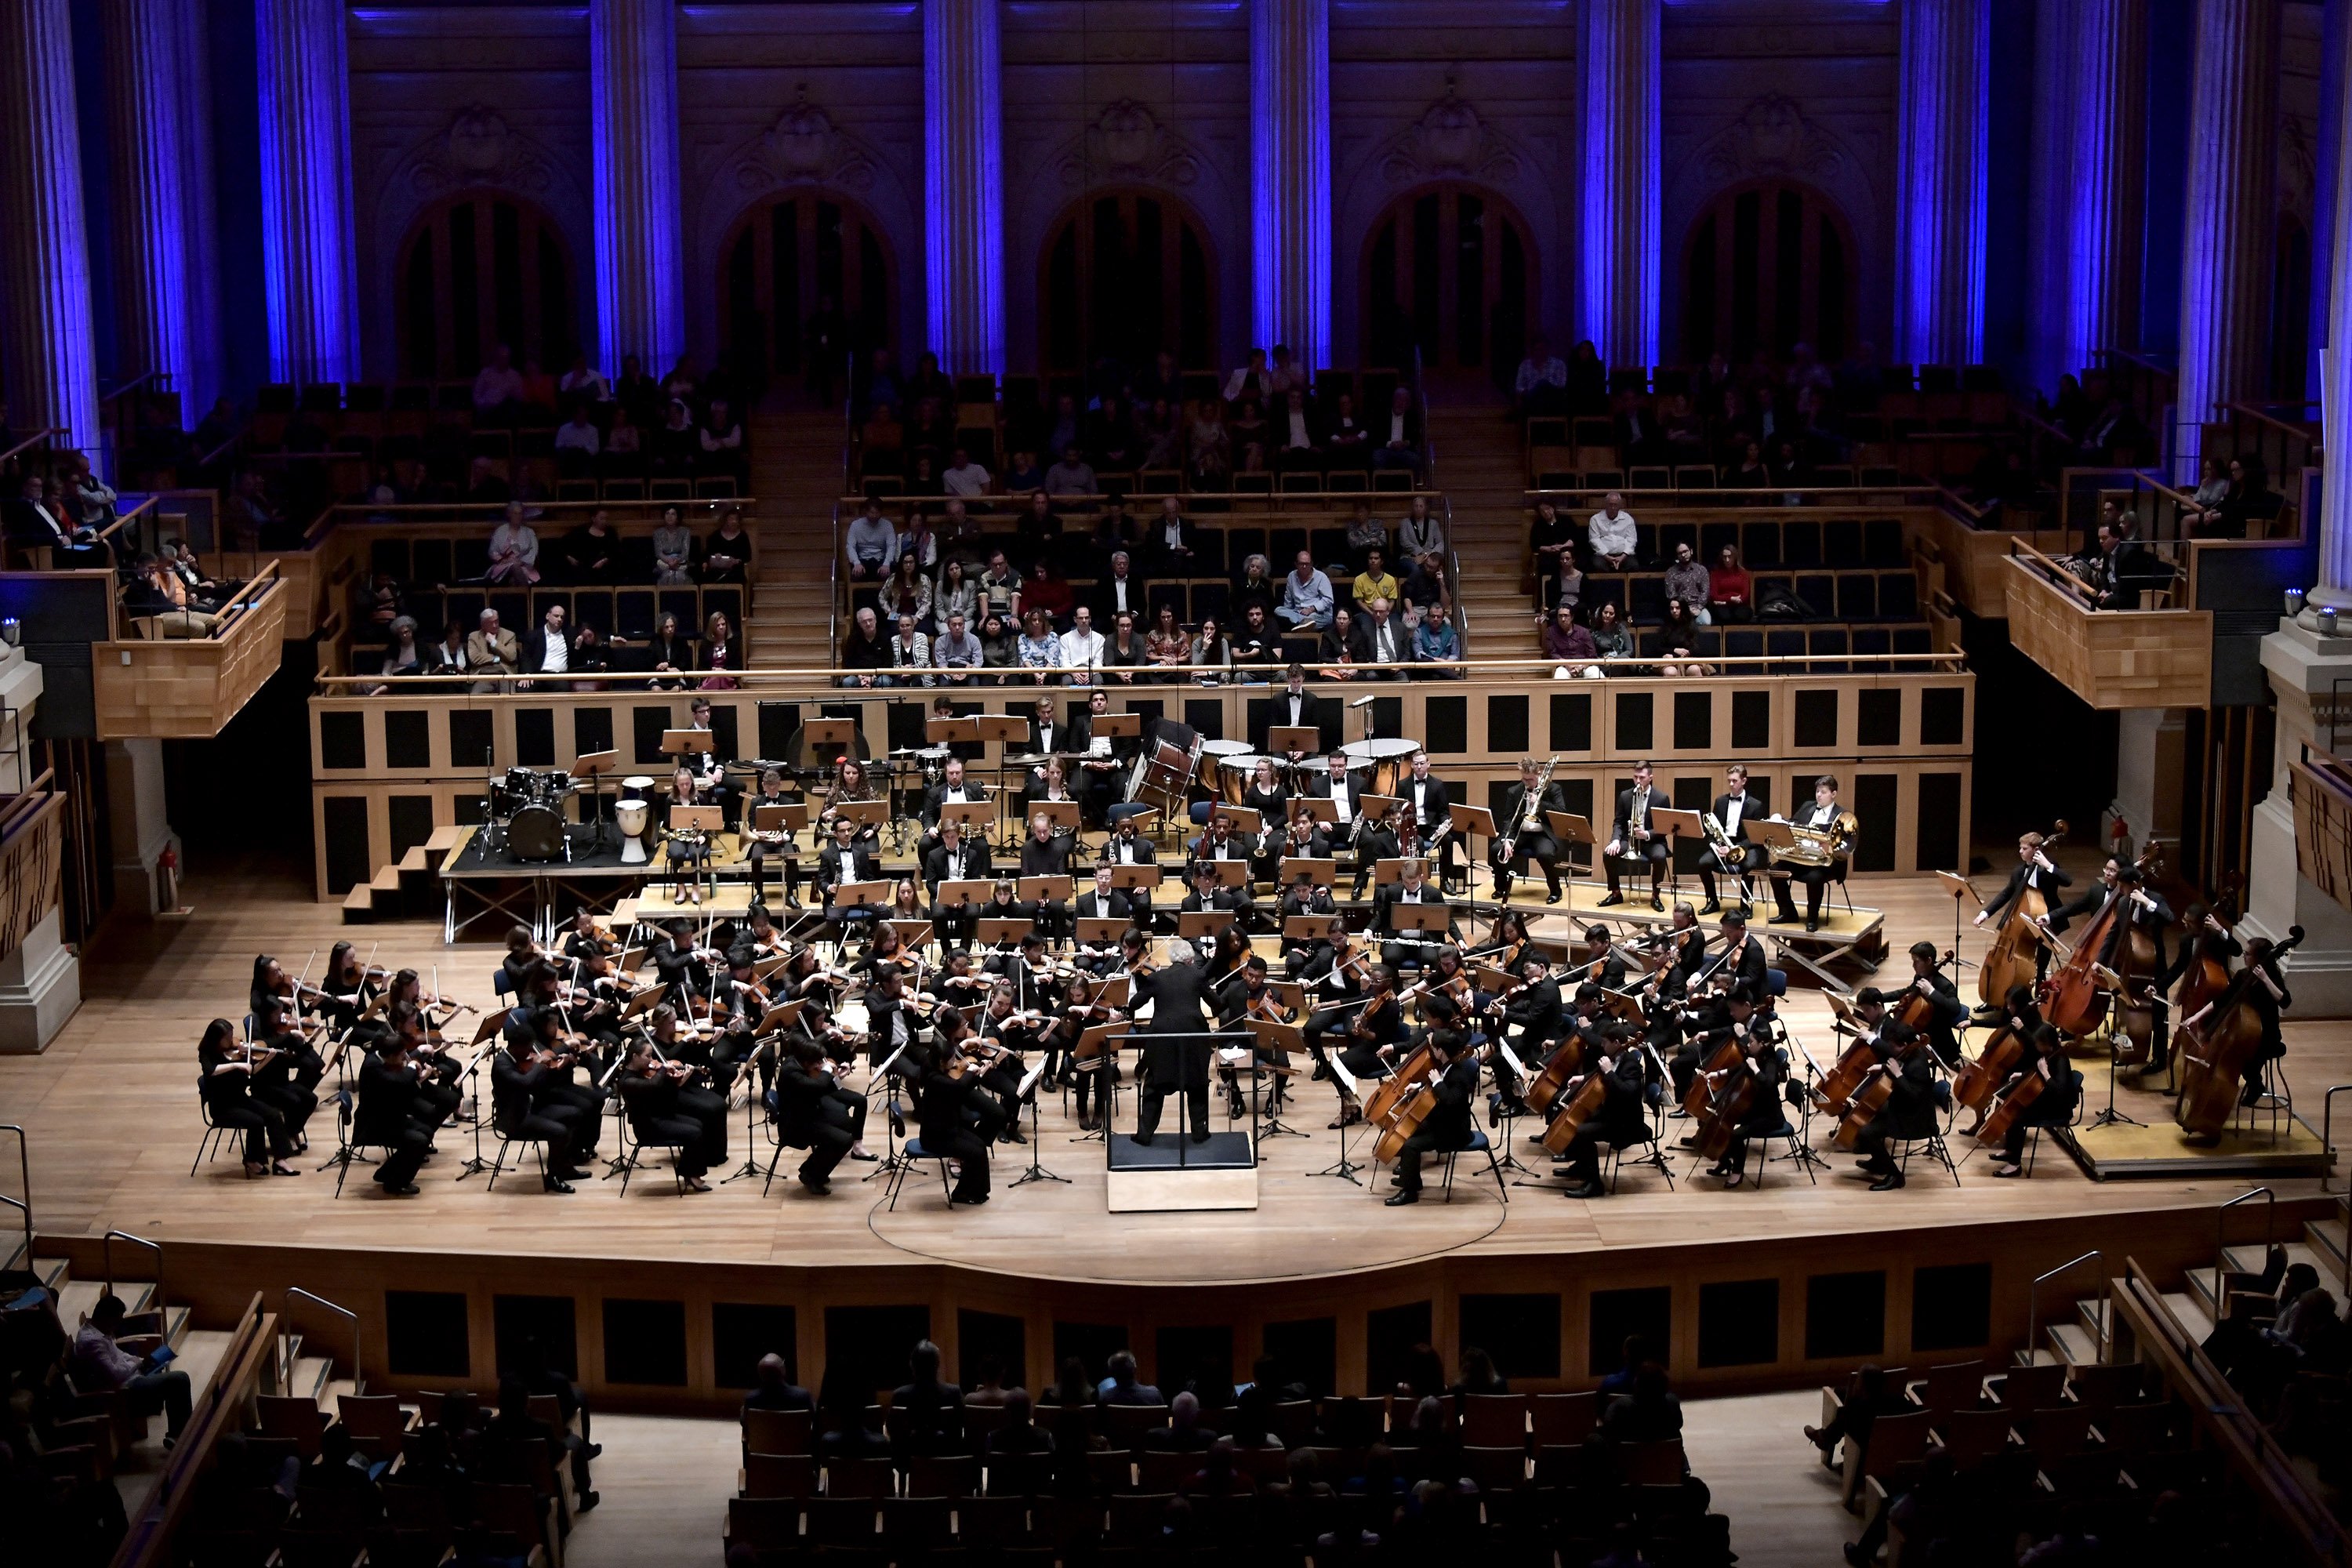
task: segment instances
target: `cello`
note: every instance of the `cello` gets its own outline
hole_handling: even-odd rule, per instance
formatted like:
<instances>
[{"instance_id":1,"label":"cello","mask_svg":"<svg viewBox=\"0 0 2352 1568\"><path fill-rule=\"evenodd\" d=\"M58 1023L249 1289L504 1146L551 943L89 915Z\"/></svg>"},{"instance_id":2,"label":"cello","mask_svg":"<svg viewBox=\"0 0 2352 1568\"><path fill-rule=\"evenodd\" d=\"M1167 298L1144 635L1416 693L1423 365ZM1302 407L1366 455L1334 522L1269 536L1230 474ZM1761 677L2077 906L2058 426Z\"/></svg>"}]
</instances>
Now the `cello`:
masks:
<instances>
[{"instance_id":1,"label":"cello","mask_svg":"<svg viewBox=\"0 0 2352 1568\"><path fill-rule=\"evenodd\" d=\"M2129 926L2126 913L2134 889L2118 883L2105 906L2083 930L2073 949L2048 982L2043 1010L2046 1017L2064 1034L2082 1038L2095 1032L2107 1014L2109 987L2096 972L2103 967L2102 954L2114 937L2118 921ZM2145 966L2136 970L2144 978L2153 967L2153 942L2135 930L2132 939L2116 944L2114 990L2126 990L2135 973L2134 961L2146 946ZM2142 883L2158 864L2158 847L2152 839L2135 862Z\"/></svg>"},{"instance_id":2,"label":"cello","mask_svg":"<svg viewBox=\"0 0 2352 1568\"><path fill-rule=\"evenodd\" d=\"M1596 1070L1587 1072L1577 1091L1548 1126L1541 1137L1547 1150L1556 1155L1565 1155L1584 1124L1601 1112L1607 1100L1608 1082L1605 1074Z\"/></svg>"},{"instance_id":3,"label":"cello","mask_svg":"<svg viewBox=\"0 0 2352 1568\"><path fill-rule=\"evenodd\" d=\"M1560 1095L1567 1082L1580 1070L1586 1055L1584 1039L1572 1032L1562 1041L1539 1071L1531 1078L1524 1097L1529 1106L1539 1113L1549 1110Z\"/></svg>"},{"instance_id":4,"label":"cello","mask_svg":"<svg viewBox=\"0 0 2352 1568\"><path fill-rule=\"evenodd\" d=\"M1432 1056L1426 1045L1414 1053L1423 1068L1416 1092L1393 1103L1393 1111L1386 1117L1374 1145L1374 1160L1384 1163L1395 1161L1405 1143L1436 1108L1438 1086L1434 1076L1428 1071ZM1482 1062L1493 1050L1490 1042L1466 1053L1473 1062ZM1367 1111L1367 1121L1381 1121Z\"/></svg>"},{"instance_id":5,"label":"cello","mask_svg":"<svg viewBox=\"0 0 2352 1568\"><path fill-rule=\"evenodd\" d=\"M2020 992L2026 1010L2032 1006L2030 987L2012 988L2000 1026L1974 1058L1963 1062L1952 1076L1951 1091L1955 1103L1975 1111L1979 1120L1970 1131L1981 1140L1989 1136L1985 1129L1989 1108L2003 1084L2023 1065L2032 1049L2027 1029L2021 1026Z\"/></svg>"},{"instance_id":6,"label":"cello","mask_svg":"<svg viewBox=\"0 0 2352 1568\"><path fill-rule=\"evenodd\" d=\"M2176 1101L2175 1120L2191 1137L2216 1138L2229 1123L2247 1072L2259 1065L2265 1030L2263 1017L2248 994L2252 985L2271 985L2266 965L2299 944L2306 934L2300 925L2291 927L2287 938L2245 966L2231 982L2227 991L2202 1014L2185 1021L2180 1030L2180 1090Z\"/></svg>"},{"instance_id":7,"label":"cello","mask_svg":"<svg viewBox=\"0 0 2352 1568\"><path fill-rule=\"evenodd\" d=\"M2050 1079L2030 1061L2010 1069L2023 1074L2000 1096L1998 1104L1972 1132L1979 1143L1990 1145L2003 1142L2020 1116L2038 1099ZM2057 1070L2073 1070L2063 1067Z\"/></svg>"},{"instance_id":8,"label":"cello","mask_svg":"<svg viewBox=\"0 0 2352 1568\"><path fill-rule=\"evenodd\" d=\"M2003 1007L2011 986L2034 984L2037 978L2036 949L2044 939L2037 922L2050 912L2048 899L2038 889L2027 884L2005 913L1979 969L1979 995L1984 1007ZM2035 847L2036 854L2044 854L2069 832L2068 821L2061 817Z\"/></svg>"}]
</instances>

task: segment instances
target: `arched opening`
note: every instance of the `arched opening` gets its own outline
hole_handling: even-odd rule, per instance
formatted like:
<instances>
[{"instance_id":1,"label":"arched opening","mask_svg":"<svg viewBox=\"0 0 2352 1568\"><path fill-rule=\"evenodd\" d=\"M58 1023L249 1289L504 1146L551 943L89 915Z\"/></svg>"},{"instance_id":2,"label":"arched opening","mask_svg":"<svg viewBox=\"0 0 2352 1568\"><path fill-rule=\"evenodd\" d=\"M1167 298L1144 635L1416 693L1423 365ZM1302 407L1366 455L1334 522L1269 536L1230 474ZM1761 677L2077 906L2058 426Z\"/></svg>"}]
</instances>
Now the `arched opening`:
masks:
<instances>
[{"instance_id":1,"label":"arched opening","mask_svg":"<svg viewBox=\"0 0 2352 1568\"><path fill-rule=\"evenodd\" d=\"M2309 228L2301 219L2290 215L2279 218L2274 247L2270 385L2273 395L2283 402L2300 402L2306 396L2313 278L2312 237Z\"/></svg>"},{"instance_id":2,"label":"arched opening","mask_svg":"<svg viewBox=\"0 0 2352 1568\"><path fill-rule=\"evenodd\" d=\"M1737 363L1761 351L1783 356L1799 342L1808 342L1825 362L1843 358L1854 328L1856 260L1850 226L1837 207L1815 189L1800 184L1767 181L1722 192L1700 215L1690 230L1684 264L1683 354L1694 363L1719 352Z\"/></svg>"},{"instance_id":3,"label":"arched opening","mask_svg":"<svg viewBox=\"0 0 2352 1568\"><path fill-rule=\"evenodd\" d=\"M1538 256L1526 223L1510 205L1492 190L1450 183L1407 194L1391 204L1371 228L1363 251L1362 337L1370 364L1407 365L1417 345L1429 368L1489 368L1498 376L1510 374L1523 357L1538 291Z\"/></svg>"},{"instance_id":4,"label":"arched opening","mask_svg":"<svg viewBox=\"0 0 2352 1568\"><path fill-rule=\"evenodd\" d=\"M1109 190L1088 195L1066 208L1048 230L1040 262L1041 364L1048 374L1080 372L1108 357L1135 369L1148 366L1162 349L1174 353L1185 368L1213 368L1216 360L1212 255L1203 228L1189 211L1171 197L1142 190Z\"/></svg>"},{"instance_id":5,"label":"arched opening","mask_svg":"<svg viewBox=\"0 0 2352 1568\"><path fill-rule=\"evenodd\" d=\"M822 312L835 315L834 330L854 349L895 346L892 332L895 268L887 239L870 215L837 195L802 192L759 204L738 219L722 248L719 335L740 370L756 381L769 374L804 372L810 328Z\"/></svg>"},{"instance_id":6,"label":"arched opening","mask_svg":"<svg viewBox=\"0 0 2352 1568\"><path fill-rule=\"evenodd\" d=\"M574 354L579 337L574 314L577 295L569 255L552 218L530 203L498 192L453 195L427 210L412 226L400 249L396 325L401 374L413 379L470 378L483 366L495 344L506 343L518 365L532 361L557 374Z\"/></svg>"}]
</instances>

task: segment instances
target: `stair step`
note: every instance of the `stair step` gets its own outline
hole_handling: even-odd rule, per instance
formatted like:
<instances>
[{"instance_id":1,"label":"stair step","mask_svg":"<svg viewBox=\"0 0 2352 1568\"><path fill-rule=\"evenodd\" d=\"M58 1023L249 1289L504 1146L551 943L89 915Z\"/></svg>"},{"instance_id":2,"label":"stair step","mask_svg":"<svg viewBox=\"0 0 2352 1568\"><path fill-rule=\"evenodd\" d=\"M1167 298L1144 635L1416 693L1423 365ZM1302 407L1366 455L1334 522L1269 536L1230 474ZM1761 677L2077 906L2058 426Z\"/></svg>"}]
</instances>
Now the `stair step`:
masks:
<instances>
[{"instance_id":1,"label":"stair step","mask_svg":"<svg viewBox=\"0 0 2352 1568\"><path fill-rule=\"evenodd\" d=\"M2102 1296L2078 1299L2076 1305L2077 1317L2097 1343L2105 1345L2111 1342L2112 1336L2108 1321L2110 1303L2108 1297Z\"/></svg>"},{"instance_id":2,"label":"stair step","mask_svg":"<svg viewBox=\"0 0 2352 1568\"><path fill-rule=\"evenodd\" d=\"M289 1386L285 1392L291 1395L321 1400L333 1378L332 1363L327 1357L296 1355Z\"/></svg>"},{"instance_id":3,"label":"stair step","mask_svg":"<svg viewBox=\"0 0 2352 1568\"><path fill-rule=\"evenodd\" d=\"M2096 1364L2100 1359L2100 1347L2088 1330L2075 1323L2058 1322L2048 1325L2046 1331L2060 1358L2072 1365Z\"/></svg>"},{"instance_id":4,"label":"stair step","mask_svg":"<svg viewBox=\"0 0 2352 1568\"><path fill-rule=\"evenodd\" d=\"M2264 1267L2265 1249L2259 1246L2232 1246L2222 1250L2223 1268L2232 1271L2259 1274ZM2284 1245L2289 1267L2297 1263L2307 1264L2325 1278L2336 1261L2325 1257L2306 1241L2292 1241Z\"/></svg>"},{"instance_id":5,"label":"stair step","mask_svg":"<svg viewBox=\"0 0 2352 1568\"><path fill-rule=\"evenodd\" d=\"M373 920L374 912L374 889L367 883L355 883L341 900L342 921L347 924L366 923Z\"/></svg>"},{"instance_id":6,"label":"stair step","mask_svg":"<svg viewBox=\"0 0 2352 1568\"><path fill-rule=\"evenodd\" d=\"M2346 1225L2342 1218L2306 1221L2306 1239L2315 1249L2334 1258L2338 1275L2347 1253Z\"/></svg>"},{"instance_id":7,"label":"stair step","mask_svg":"<svg viewBox=\"0 0 2352 1568\"><path fill-rule=\"evenodd\" d=\"M67 1279L58 1292L58 1318L69 1334L78 1327L82 1317L94 1310L106 1290L106 1282L99 1279ZM153 1300L153 1284L120 1280L116 1282L116 1291L132 1315L149 1310Z\"/></svg>"},{"instance_id":8,"label":"stair step","mask_svg":"<svg viewBox=\"0 0 2352 1568\"><path fill-rule=\"evenodd\" d=\"M2212 1331L2213 1321L2198 1298L2187 1291L2163 1293L2161 1300L2175 1318L2195 1341L2201 1342Z\"/></svg>"}]
</instances>

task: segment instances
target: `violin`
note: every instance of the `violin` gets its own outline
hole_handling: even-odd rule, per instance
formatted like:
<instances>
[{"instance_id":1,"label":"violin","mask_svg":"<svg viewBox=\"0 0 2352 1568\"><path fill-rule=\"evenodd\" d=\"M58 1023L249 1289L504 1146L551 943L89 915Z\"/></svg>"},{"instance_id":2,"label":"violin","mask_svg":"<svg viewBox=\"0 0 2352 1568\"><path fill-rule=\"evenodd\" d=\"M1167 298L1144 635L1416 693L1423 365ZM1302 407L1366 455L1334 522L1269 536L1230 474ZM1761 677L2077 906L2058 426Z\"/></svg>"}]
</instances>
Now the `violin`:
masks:
<instances>
[{"instance_id":1,"label":"violin","mask_svg":"<svg viewBox=\"0 0 2352 1568\"><path fill-rule=\"evenodd\" d=\"M2259 963L2248 963L2231 982L2228 989L2200 1016L2185 1022L2181 1029L2185 1046L2180 1059L2180 1089L2176 1100L2175 1121L2192 1136L2216 1136L2228 1125L2247 1073L2259 1065L2265 1032L2264 1022L2248 993L2257 984L2278 990L2269 973L2269 964L2304 942L2305 930L2298 924Z\"/></svg>"},{"instance_id":2,"label":"violin","mask_svg":"<svg viewBox=\"0 0 2352 1568\"><path fill-rule=\"evenodd\" d=\"M2027 884L2005 913L1979 969L1979 996L1986 1007L2002 1007L2011 988L2019 984L2032 986L2036 982L2037 963L2036 950L2040 942L2039 922L2050 913L2049 902L2040 889ZM2037 852L2046 857L2050 850L2069 830L2068 821L2060 817L2043 837Z\"/></svg>"}]
</instances>

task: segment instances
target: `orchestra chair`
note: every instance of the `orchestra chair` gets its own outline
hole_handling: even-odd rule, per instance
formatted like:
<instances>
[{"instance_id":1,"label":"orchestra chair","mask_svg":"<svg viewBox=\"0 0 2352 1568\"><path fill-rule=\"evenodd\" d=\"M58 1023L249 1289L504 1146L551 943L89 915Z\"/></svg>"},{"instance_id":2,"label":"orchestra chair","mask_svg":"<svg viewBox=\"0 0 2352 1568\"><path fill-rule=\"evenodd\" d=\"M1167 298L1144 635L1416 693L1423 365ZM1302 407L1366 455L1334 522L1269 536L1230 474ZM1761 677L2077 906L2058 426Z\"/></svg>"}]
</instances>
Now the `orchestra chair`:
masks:
<instances>
[{"instance_id":1,"label":"orchestra chair","mask_svg":"<svg viewBox=\"0 0 2352 1568\"><path fill-rule=\"evenodd\" d=\"M889 1173L887 1210L893 1213L908 1171L919 1162L935 1162L942 1187L943 1200L951 1206L952 1185L949 1171L949 1157L942 1153L934 1153L927 1148L919 1135L908 1139L901 1146L898 1164Z\"/></svg>"},{"instance_id":2,"label":"orchestra chair","mask_svg":"<svg viewBox=\"0 0 2352 1568\"><path fill-rule=\"evenodd\" d=\"M1442 1166L1441 1190L1444 1200L1450 1203L1453 1190L1456 1162L1461 1154L1474 1152L1484 1154L1497 1188L1499 1201L1507 1205L1509 1200L1507 1185L1495 1153L1493 1143L1485 1130L1474 1126L1470 1143L1461 1149L1444 1151L1440 1156Z\"/></svg>"},{"instance_id":3,"label":"orchestra chair","mask_svg":"<svg viewBox=\"0 0 2352 1568\"><path fill-rule=\"evenodd\" d=\"M519 1143L527 1144L536 1152L543 1179L547 1173L546 1144L548 1141L543 1139L520 1139L512 1136L498 1126L494 1117L490 1126L496 1151L488 1185L489 1190L495 1190L495 1185L513 1146ZM523 1168L524 1155L516 1155L518 1173Z\"/></svg>"},{"instance_id":4,"label":"orchestra chair","mask_svg":"<svg viewBox=\"0 0 2352 1568\"><path fill-rule=\"evenodd\" d=\"M788 1141L782 1136L780 1121L772 1104L768 1107L769 1114L761 1119L766 1139L772 1144L772 1154L765 1170L762 1189L763 1197L768 1195L775 1177L782 1152L787 1148L806 1151L813 1147L806 1140Z\"/></svg>"},{"instance_id":5,"label":"orchestra chair","mask_svg":"<svg viewBox=\"0 0 2352 1568\"><path fill-rule=\"evenodd\" d=\"M1938 1128L1916 1139L1889 1139L1889 1144L1899 1146L1896 1163L1907 1180L1908 1162L1914 1149L1918 1149L1925 1158L1941 1165L1950 1175L1956 1186L1960 1184L1957 1163L1948 1151L1946 1128Z\"/></svg>"},{"instance_id":6,"label":"orchestra chair","mask_svg":"<svg viewBox=\"0 0 2352 1568\"><path fill-rule=\"evenodd\" d=\"M374 1147L388 1155L392 1151L392 1145L366 1142L359 1140L353 1135L356 1095L349 1090L336 1093L339 1147L331 1161L338 1168L338 1179L333 1197L339 1199L351 1169L357 1164L374 1164L380 1163L367 1158L361 1152L364 1148Z\"/></svg>"},{"instance_id":7,"label":"orchestra chair","mask_svg":"<svg viewBox=\"0 0 2352 1568\"><path fill-rule=\"evenodd\" d=\"M203 1082L200 1075L197 1086L201 1123L203 1130L196 1156L192 1162L189 1175L193 1179L201 1166L215 1157L221 1142L233 1137L241 1141L245 1130L229 1128L217 1123L211 1118L209 1103L203 1095Z\"/></svg>"},{"instance_id":8,"label":"orchestra chair","mask_svg":"<svg viewBox=\"0 0 2352 1568\"><path fill-rule=\"evenodd\" d=\"M634 1173L639 1168L638 1154L648 1149L664 1149L671 1153L675 1190L682 1195L686 1191L686 1179L676 1163L685 1146L683 1142L649 1143L640 1137L628 1117L625 1114L616 1117L621 1142L617 1163L622 1178L621 1195L625 1197Z\"/></svg>"},{"instance_id":9,"label":"orchestra chair","mask_svg":"<svg viewBox=\"0 0 2352 1568\"><path fill-rule=\"evenodd\" d=\"M2082 1126L2084 1111L2084 1077L2080 1070L2069 1068L2069 1073L2074 1096L2074 1111L2064 1126L2071 1130ZM2032 1176L2035 1159L2046 1127L2037 1124L2029 1127L2026 1152L2021 1174L2028 1179Z\"/></svg>"},{"instance_id":10,"label":"orchestra chair","mask_svg":"<svg viewBox=\"0 0 2352 1568\"><path fill-rule=\"evenodd\" d=\"M1647 1148L1648 1152L1634 1155L1632 1161L1633 1164L1653 1166L1665 1178L1671 1193L1675 1186L1675 1178L1658 1127L1653 1122L1643 1136L1624 1145L1610 1143L1605 1184L1611 1195L1616 1195L1620 1175L1629 1150Z\"/></svg>"}]
</instances>

